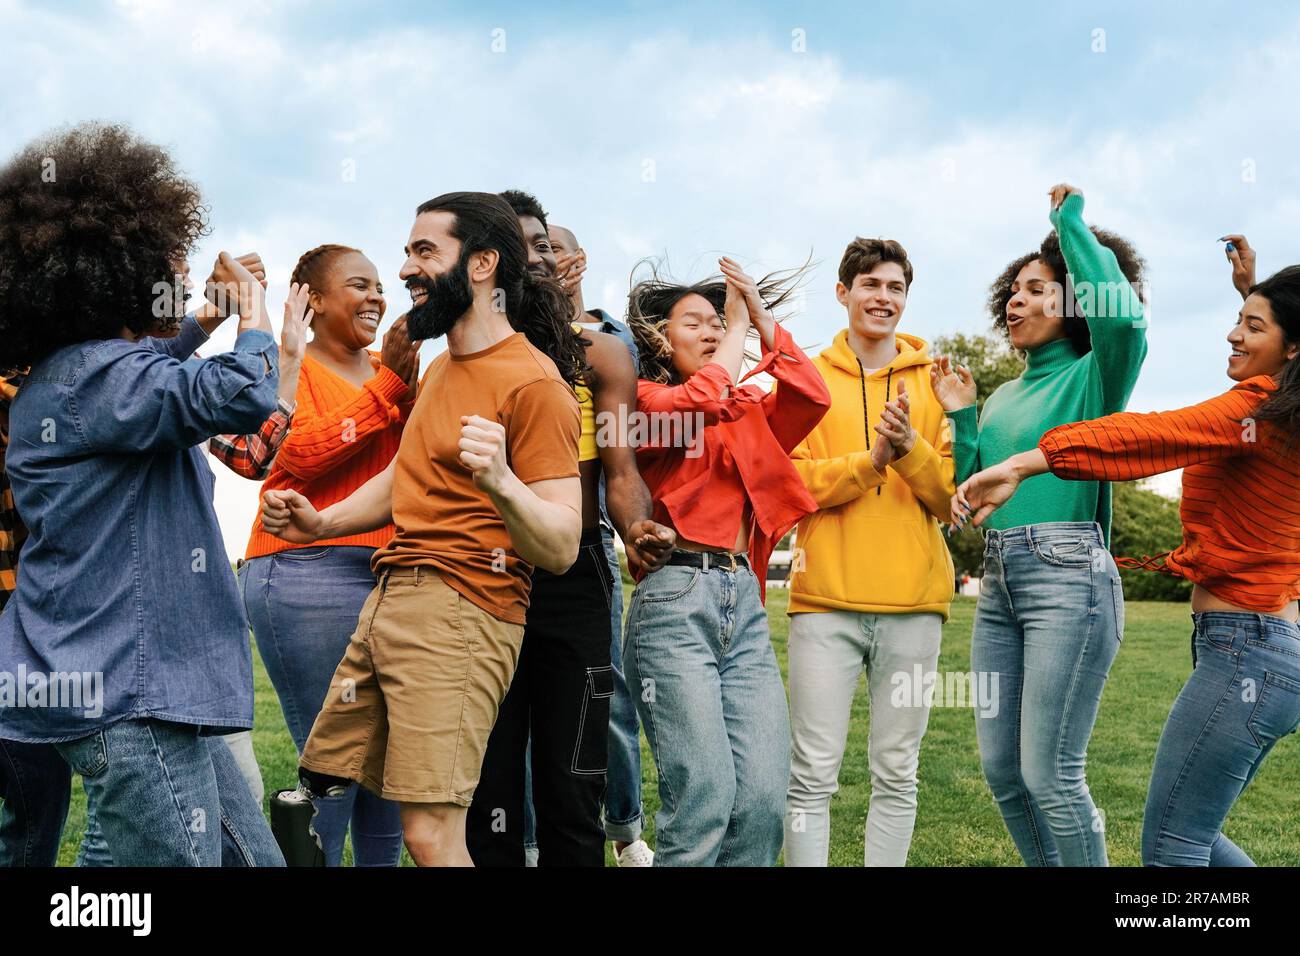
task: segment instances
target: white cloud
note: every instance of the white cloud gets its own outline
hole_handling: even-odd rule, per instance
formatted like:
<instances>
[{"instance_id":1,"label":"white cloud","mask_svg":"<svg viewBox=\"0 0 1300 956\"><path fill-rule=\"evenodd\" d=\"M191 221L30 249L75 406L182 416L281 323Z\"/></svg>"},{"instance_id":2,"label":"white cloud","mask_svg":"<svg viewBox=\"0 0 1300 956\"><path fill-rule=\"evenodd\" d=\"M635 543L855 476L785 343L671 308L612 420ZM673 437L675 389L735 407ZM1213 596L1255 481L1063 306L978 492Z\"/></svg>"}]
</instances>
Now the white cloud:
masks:
<instances>
[{"instance_id":1,"label":"white cloud","mask_svg":"<svg viewBox=\"0 0 1300 956\"><path fill-rule=\"evenodd\" d=\"M1079 95L1050 115L1022 115L1012 103L995 122L954 114L938 91L761 40L665 33L629 40L610 27L556 25L544 38L507 26L507 53L492 54L490 31L421 23L303 36L297 26L310 10L240 4L204 8L131 0L116 21L90 23L28 7L3 6L17 56L0 63L3 141L19 143L57 121L99 115L128 120L144 134L170 144L212 203L214 231L196 255L196 273L222 248L259 250L269 265L275 303L300 252L325 241L359 245L375 260L389 290L390 320L406 307L396 273L415 204L447 189L521 187L537 193L556 221L573 228L589 253L588 304L621 314L630 267L642 256L669 253L680 276L695 279L726 251L762 270L798 264L813 250L819 260L795 334L802 342L828 342L843 319L831 292L840 252L854 235L887 235L903 241L913 256L917 276L905 324L920 336L986 329L986 287L1007 261L1034 246L1048 231L1046 189L1064 179L1085 188L1089 219L1131 237L1149 259L1154 303L1151 354L1132 403L1136 411L1187 404L1225 385L1223 335L1236 306L1216 236L1244 230L1259 248L1264 272L1298 256L1290 228L1300 207L1300 175L1291 161L1300 143L1274 92L1300 87L1296 29L1281 30L1233 66L1232 83L1152 104L1149 119L1125 123L1080 80ZM256 504L255 486L223 473L218 480L218 508L232 555L241 553ZM1258 182L1242 183L1241 162L1256 161ZM340 174L343 160L355 161L354 183ZM234 331L225 328L212 347L229 347Z\"/></svg>"}]
</instances>

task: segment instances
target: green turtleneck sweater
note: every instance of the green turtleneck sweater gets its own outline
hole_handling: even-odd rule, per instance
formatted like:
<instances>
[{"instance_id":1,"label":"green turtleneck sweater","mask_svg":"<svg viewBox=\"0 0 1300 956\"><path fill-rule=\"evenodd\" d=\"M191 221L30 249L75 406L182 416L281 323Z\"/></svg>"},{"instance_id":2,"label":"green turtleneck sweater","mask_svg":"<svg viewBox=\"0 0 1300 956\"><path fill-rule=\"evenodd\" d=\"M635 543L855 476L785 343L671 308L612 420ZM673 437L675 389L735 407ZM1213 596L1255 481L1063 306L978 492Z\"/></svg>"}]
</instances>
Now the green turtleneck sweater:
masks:
<instances>
[{"instance_id":1,"label":"green turtleneck sweater","mask_svg":"<svg viewBox=\"0 0 1300 956\"><path fill-rule=\"evenodd\" d=\"M1028 351L1026 368L1020 377L1003 384L987 399L977 422L975 405L948 414L953 425L953 450L958 484L977 471L1036 447L1043 434L1055 426L1124 411L1147 352L1143 306L1124 276L1113 253L1100 243L1082 220L1083 196L1073 193L1051 215L1080 308L1089 326L1092 350L1081 357L1065 337ZM1111 500L1109 483L1062 480L1049 473L1024 480L1012 499L986 519L985 526L1001 530L1043 522L1099 521L1108 546L1110 538Z\"/></svg>"}]
</instances>

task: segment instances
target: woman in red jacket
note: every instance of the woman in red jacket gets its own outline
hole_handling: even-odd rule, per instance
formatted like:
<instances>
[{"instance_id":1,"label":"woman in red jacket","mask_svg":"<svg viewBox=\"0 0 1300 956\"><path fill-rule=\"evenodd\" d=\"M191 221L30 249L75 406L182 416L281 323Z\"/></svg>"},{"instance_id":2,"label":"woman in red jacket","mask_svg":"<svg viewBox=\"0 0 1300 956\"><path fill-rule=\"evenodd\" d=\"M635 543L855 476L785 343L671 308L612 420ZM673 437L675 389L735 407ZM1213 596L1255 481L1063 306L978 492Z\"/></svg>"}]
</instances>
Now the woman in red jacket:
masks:
<instances>
[{"instance_id":1,"label":"woman in red jacket","mask_svg":"<svg viewBox=\"0 0 1300 956\"><path fill-rule=\"evenodd\" d=\"M788 455L825 414L831 398L817 370L771 313L787 298L793 280L754 282L733 260L720 259L724 279L683 286L652 278L633 287L628 317L640 352L638 419L632 431L646 436L638 449L638 463L654 501L654 519L678 532L677 548L662 569L639 578L625 624L624 663L659 773L656 865L774 865L782 845L785 790L789 771L789 729L786 697L763 606L767 562L775 543L815 506ZM763 359L742 379L745 340L753 329L761 340ZM771 393L742 382L762 370L779 383Z\"/></svg>"},{"instance_id":2,"label":"woman in red jacket","mask_svg":"<svg viewBox=\"0 0 1300 956\"><path fill-rule=\"evenodd\" d=\"M1064 479L1123 482L1183 467L1182 544L1168 554L1141 563L1192 580L1193 671L1174 704L1158 745L1144 816L1141 857L1146 865L1199 866L1251 866L1251 858L1222 832L1225 818L1276 742L1300 726L1300 392L1300 266L1293 265L1244 290L1245 301L1228 339L1232 349L1226 373L1237 383L1230 391L1188 409L1148 414L1123 413L1049 429L1036 447L968 479L954 497L954 518L960 522L972 513L977 524L1012 495L1022 479L1049 471Z\"/></svg>"}]
</instances>

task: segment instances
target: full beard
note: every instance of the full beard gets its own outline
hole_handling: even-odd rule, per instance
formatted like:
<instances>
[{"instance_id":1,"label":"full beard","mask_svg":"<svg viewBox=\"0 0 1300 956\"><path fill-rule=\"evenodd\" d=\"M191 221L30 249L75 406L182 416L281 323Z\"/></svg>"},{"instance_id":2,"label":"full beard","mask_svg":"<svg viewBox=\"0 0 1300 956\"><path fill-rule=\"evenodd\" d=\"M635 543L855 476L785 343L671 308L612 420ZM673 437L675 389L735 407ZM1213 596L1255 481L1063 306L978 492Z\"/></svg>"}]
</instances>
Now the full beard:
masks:
<instances>
[{"instance_id":1,"label":"full beard","mask_svg":"<svg viewBox=\"0 0 1300 956\"><path fill-rule=\"evenodd\" d=\"M407 319L408 334L412 340L436 339L446 335L469 310L473 303L473 290L468 278L466 263L462 261L433 281L421 276L408 281L408 287L424 289L427 294L423 302L410 310Z\"/></svg>"}]
</instances>

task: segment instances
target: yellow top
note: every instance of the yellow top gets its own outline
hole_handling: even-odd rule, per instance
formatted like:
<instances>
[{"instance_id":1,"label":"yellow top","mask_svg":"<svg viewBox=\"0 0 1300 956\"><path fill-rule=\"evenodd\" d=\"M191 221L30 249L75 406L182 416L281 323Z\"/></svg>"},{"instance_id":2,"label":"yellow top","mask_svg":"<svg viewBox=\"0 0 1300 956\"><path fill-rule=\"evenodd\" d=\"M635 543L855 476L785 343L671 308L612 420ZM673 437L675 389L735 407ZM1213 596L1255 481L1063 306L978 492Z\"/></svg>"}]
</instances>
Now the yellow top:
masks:
<instances>
[{"instance_id":1,"label":"yellow top","mask_svg":"<svg viewBox=\"0 0 1300 956\"><path fill-rule=\"evenodd\" d=\"M579 403L581 431L579 439L579 463L598 459L598 450L596 442L596 429L593 397L590 389L584 384L577 384L574 389ZM583 330L579 323L573 323L573 330L580 334Z\"/></svg>"}]
</instances>

